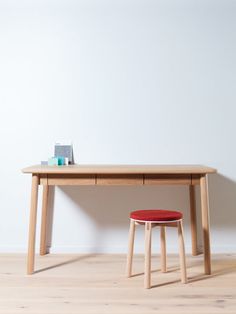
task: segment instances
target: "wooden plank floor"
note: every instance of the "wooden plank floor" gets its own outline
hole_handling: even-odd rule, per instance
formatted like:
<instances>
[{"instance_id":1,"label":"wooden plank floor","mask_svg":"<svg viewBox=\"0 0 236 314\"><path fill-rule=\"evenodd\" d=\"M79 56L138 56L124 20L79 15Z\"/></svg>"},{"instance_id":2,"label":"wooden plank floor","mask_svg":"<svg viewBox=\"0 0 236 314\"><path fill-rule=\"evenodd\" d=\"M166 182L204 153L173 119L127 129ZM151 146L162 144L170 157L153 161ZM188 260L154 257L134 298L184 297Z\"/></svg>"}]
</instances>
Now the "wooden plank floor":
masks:
<instances>
[{"instance_id":1,"label":"wooden plank floor","mask_svg":"<svg viewBox=\"0 0 236 314\"><path fill-rule=\"evenodd\" d=\"M134 270L137 275L128 279L124 277L125 261L125 255L49 255L42 257L37 257L37 273L31 276L25 275L26 261L25 255L13 254L1 254L0 259L0 314L9 314L27 313L34 314L104 314L115 314L184 313L215 313L236 313L236 255L213 255L213 273L210 277L203 275L203 269L202 256L195 257L187 256L189 284L184 285L179 282L180 277L178 256L171 255L168 259L169 272L164 274L160 273L159 256L154 256L152 260L152 282L153 288L149 290L143 289L143 255L135 256L134 265Z\"/></svg>"}]
</instances>

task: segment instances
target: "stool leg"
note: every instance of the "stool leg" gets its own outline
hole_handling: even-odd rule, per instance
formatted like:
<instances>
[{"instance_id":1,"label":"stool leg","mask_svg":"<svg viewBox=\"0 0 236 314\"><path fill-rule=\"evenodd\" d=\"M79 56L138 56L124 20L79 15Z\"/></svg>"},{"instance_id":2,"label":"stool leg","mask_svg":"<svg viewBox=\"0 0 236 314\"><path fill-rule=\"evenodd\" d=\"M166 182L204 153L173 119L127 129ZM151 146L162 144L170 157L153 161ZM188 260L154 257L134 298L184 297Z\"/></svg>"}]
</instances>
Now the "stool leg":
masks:
<instances>
[{"instance_id":1,"label":"stool leg","mask_svg":"<svg viewBox=\"0 0 236 314\"><path fill-rule=\"evenodd\" d=\"M161 270L162 272L166 272L167 271L166 254L166 233L165 226L161 226L160 229L160 235L161 251Z\"/></svg>"},{"instance_id":2,"label":"stool leg","mask_svg":"<svg viewBox=\"0 0 236 314\"><path fill-rule=\"evenodd\" d=\"M181 220L177 222L178 230L179 247L180 261L181 275L181 279L182 283L187 283L186 266L185 253L185 249L184 240L183 231L182 220Z\"/></svg>"},{"instance_id":3,"label":"stool leg","mask_svg":"<svg viewBox=\"0 0 236 314\"><path fill-rule=\"evenodd\" d=\"M146 222L145 225L145 263L144 282L144 287L148 289L151 287L151 238L152 226L150 222Z\"/></svg>"},{"instance_id":4,"label":"stool leg","mask_svg":"<svg viewBox=\"0 0 236 314\"><path fill-rule=\"evenodd\" d=\"M126 266L127 277L131 277L132 273L132 268L133 254L134 246L135 228L135 221L131 219L130 222L129 239L128 249L127 260L127 268Z\"/></svg>"}]
</instances>

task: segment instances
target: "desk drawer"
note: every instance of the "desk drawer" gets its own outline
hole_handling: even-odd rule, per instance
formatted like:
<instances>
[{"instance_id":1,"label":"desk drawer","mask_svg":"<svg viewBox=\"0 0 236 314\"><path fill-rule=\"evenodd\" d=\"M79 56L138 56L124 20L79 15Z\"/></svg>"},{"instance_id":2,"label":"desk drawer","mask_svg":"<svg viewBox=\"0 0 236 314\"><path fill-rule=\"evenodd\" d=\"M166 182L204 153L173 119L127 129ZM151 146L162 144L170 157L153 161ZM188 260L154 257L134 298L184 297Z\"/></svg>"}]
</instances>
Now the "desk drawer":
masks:
<instances>
[{"instance_id":1,"label":"desk drawer","mask_svg":"<svg viewBox=\"0 0 236 314\"><path fill-rule=\"evenodd\" d=\"M141 174L98 174L97 177L97 185L143 185L143 175Z\"/></svg>"},{"instance_id":2,"label":"desk drawer","mask_svg":"<svg viewBox=\"0 0 236 314\"><path fill-rule=\"evenodd\" d=\"M167 174L147 174L149 175L144 175L144 184L147 185L159 185L157 184L164 185L190 185L191 183L191 175L185 174L175 174L171 175Z\"/></svg>"},{"instance_id":3,"label":"desk drawer","mask_svg":"<svg viewBox=\"0 0 236 314\"><path fill-rule=\"evenodd\" d=\"M48 177L48 185L95 185L96 183L94 174L64 174L66 175L58 174L49 174Z\"/></svg>"}]
</instances>

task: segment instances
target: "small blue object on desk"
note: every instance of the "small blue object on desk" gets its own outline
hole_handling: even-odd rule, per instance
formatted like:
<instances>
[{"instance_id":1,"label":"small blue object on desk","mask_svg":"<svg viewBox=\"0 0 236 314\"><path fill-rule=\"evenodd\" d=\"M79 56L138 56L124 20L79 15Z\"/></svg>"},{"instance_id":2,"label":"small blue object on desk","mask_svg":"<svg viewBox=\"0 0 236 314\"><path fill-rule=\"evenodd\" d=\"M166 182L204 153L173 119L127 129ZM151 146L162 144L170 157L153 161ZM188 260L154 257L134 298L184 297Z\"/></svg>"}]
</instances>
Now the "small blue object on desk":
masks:
<instances>
[{"instance_id":1,"label":"small blue object on desk","mask_svg":"<svg viewBox=\"0 0 236 314\"><path fill-rule=\"evenodd\" d=\"M48 161L48 165L51 166L58 165L58 158L56 157L51 157L53 158L49 158Z\"/></svg>"},{"instance_id":2,"label":"small blue object on desk","mask_svg":"<svg viewBox=\"0 0 236 314\"><path fill-rule=\"evenodd\" d=\"M66 164L65 162L65 158L61 156L54 156L56 157L52 157L48 159L48 165L51 166L61 166Z\"/></svg>"},{"instance_id":3,"label":"small blue object on desk","mask_svg":"<svg viewBox=\"0 0 236 314\"><path fill-rule=\"evenodd\" d=\"M56 158L58 159L58 165L60 166L61 165L65 165L65 158L61 156L57 156Z\"/></svg>"}]
</instances>

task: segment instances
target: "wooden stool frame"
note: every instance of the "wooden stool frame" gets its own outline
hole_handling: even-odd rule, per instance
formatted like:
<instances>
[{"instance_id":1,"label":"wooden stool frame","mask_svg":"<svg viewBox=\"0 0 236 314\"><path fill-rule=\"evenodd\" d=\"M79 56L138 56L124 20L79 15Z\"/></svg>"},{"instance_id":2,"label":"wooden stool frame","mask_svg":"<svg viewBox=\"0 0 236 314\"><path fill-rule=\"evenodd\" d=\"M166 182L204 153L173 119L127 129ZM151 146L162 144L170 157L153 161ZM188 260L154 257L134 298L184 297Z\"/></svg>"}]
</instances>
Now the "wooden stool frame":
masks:
<instances>
[{"instance_id":1,"label":"wooden stool frame","mask_svg":"<svg viewBox=\"0 0 236 314\"><path fill-rule=\"evenodd\" d=\"M135 230L136 225L145 225L145 256L144 279L144 287L148 289L151 288L151 250L152 232L152 228L159 226L160 228L160 235L161 257L161 272L167 272L166 253L166 232L165 227L178 227L179 252L180 259L181 279L181 283L187 283L186 265L185 252L185 248L183 230L182 219L171 221L143 221L130 218L129 245L128 244L127 266L127 277L131 277L132 275L133 254L134 250Z\"/></svg>"}]
</instances>

